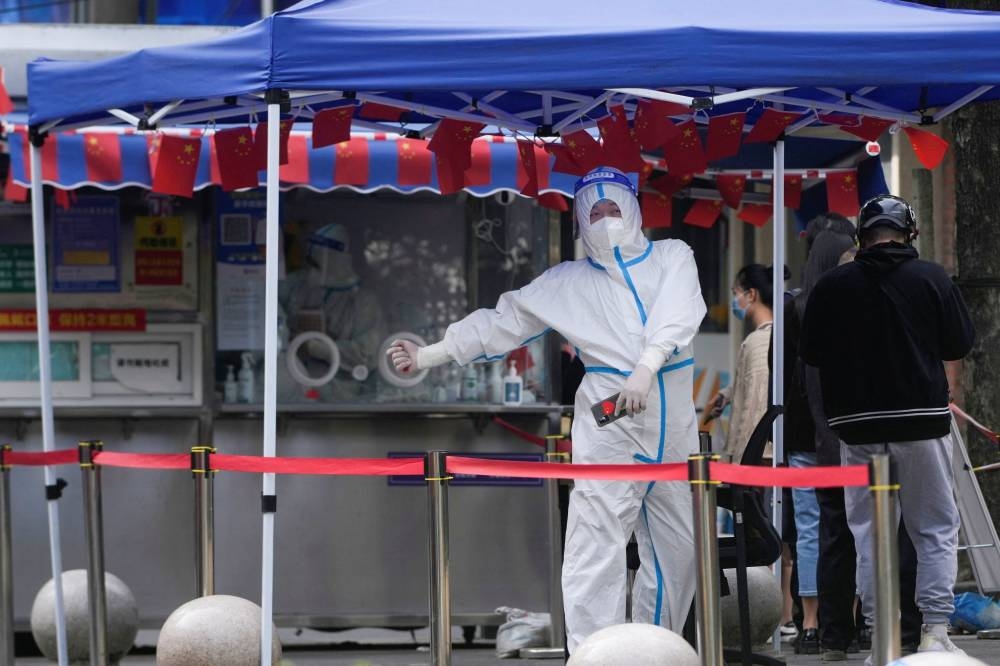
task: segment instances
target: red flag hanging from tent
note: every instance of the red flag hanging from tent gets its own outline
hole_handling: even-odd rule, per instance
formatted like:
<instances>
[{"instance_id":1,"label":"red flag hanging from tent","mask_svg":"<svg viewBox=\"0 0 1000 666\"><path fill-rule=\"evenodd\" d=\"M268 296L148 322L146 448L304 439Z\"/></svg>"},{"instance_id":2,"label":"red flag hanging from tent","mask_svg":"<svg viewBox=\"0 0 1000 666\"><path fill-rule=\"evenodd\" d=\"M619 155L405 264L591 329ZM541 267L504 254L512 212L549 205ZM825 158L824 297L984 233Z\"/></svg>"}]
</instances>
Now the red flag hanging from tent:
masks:
<instances>
[{"instance_id":1,"label":"red flag hanging from tent","mask_svg":"<svg viewBox=\"0 0 1000 666\"><path fill-rule=\"evenodd\" d=\"M859 207L856 170L839 172L828 172L826 178L828 211L848 216L856 216L859 211Z\"/></svg>"},{"instance_id":2,"label":"red flag hanging from tent","mask_svg":"<svg viewBox=\"0 0 1000 666\"><path fill-rule=\"evenodd\" d=\"M471 151L471 164L465 172L465 185L470 187L473 186L482 186L489 185L491 181L491 153L489 141L473 141Z\"/></svg>"},{"instance_id":3,"label":"red flag hanging from tent","mask_svg":"<svg viewBox=\"0 0 1000 666\"><path fill-rule=\"evenodd\" d=\"M678 133L675 125L669 120L667 116L689 113L689 109L679 104L656 100L641 100L637 105L633 120L633 126L635 137L643 150L656 150Z\"/></svg>"},{"instance_id":4,"label":"red flag hanging from tent","mask_svg":"<svg viewBox=\"0 0 1000 666\"><path fill-rule=\"evenodd\" d=\"M744 144L775 141L788 126L801 119L804 114L780 111L769 107L759 117L753 127L743 140Z\"/></svg>"},{"instance_id":5,"label":"red flag hanging from tent","mask_svg":"<svg viewBox=\"0 0 1000 666\"><path fill-rule=\"evenodd\" d=\"M186 197L192 197L196 177L201 147L201 138L188 138L171 135L161 135L151 189L155 192Z\"/></svg>"},{"instance_id":6,"label":"red flag hanging from tent","mask_svg":"<svg viewBox=\"0 0 1000 666\"><path fill-rule=\"evenodd\" d=\"M258 170L266 170L267 166L267 122L264 121L257 124L254 136L254 147L255 163ZM288 163L288 142L292 127L292 120L281 120L279 124L279 166Z\"/></svg>"},{"instance_id":7,"label":"red flag hanging from tent","mask_svg":"<svg viewBox=\"0 0 1000 666\"><path fill-rule=\"evenodd\" d=\"M5 86L4 75L4 68L0 66L0 116L9 114L15 109L12 101Z\"/></svg>"},{"instance_id":8,"label":"red flag hanging from tent","mask_svg":"<svg viewBox=\"0 0 1000 666\"><path fill-rule=\"evenodd\" d=\"M310 182L309 161L309 149L307 136L302 135L293 135L289 137L288 150L288 163L279 167L279 180L286 183L306 183Z\"/></svg>"},{"instance_id":9,"label":"red flag hanging from tent","mask_svg":"<svg viewBox=\"0 0 1000 666\"><path fill-rule=\"evenodd\" d=\"M921 130L913 127L903 127L905 132L918 159L926 169L934 169L942 162L949 146L949 142L933 133L925 130Z\"/></svg>"},{"instance_id":10,"label":"red flag hanging from tent","mask_svg":"<svg viewBox=\"0 0 1000 666\"><path fill-rule=\"evenodd\" d=\"M539 195L538 200L540 206L561 212L567 212L569 208L566 198L557 192L547 192Z\"/></svg>"},{"instance_id":11,"label":"red flag hanging from tent","mask_svg":"<svg viewBox=\"0 0 1000 666\"><path fill-rule=\"evenodd\" d=\"M438 187L442 195L446 195L455 193L461 190L465 185L465 169L458 165L453 164L446 159L439 156L436 159Z\"/></svg>"},{"instance_id":12,"label":"red flag hanging from tent","mask_svg":"<svg viewBox=\"0 0 1000 666\"><path fill-rule=\"evenodd\" d=\"M329 109L325 109L315 114L312 125L312 145L314 149L337 144L350 139L351 123L356 108L353 104Z\"/></svg>"},{"instance_id":13,"label":"red flag hanging from tent","mask_svg":"<svg viewBox=\"0 0 1000 666\"><path fill-rule=\"evenodd\" d=\"M801 203L802 183L802 177L797 174L788 174L784 176L784 205L789 208L798 209Z\"/></svg>"},{"instance_id":14,"label":"red flag hanging from tent","mask_svg":"<svg viewBox=\"0 0 1000 666\"><path fill-rule=\"evenodd\" d=\"M738 218L756 227L761 227L765 225L771 217L773 212L773 207L769 204L760 204L744 203L737 214Z\"/></svg>"},{"instance_id":15,"label":"red flag hanging from tent","mask_svg":"<svg viewBox=\"0 0 1000 666\"><path fill-rule=\"evenodd\" d=\"M257 166L254 157L254 143L252 130L248 127L239 127L216 131L213 137L213 142L216 160L218 164L220 185L224 191L231 191L241 188L257 187L259 183Z\"/></svg>"},{"instance_id":16,"label":"red flag hanging from tent","mask_svg":"<svg viewBox=\"0 0 1000 666\"><path fill-rule=\"evenodd\" d=\"M693 119L676 126L679 131L678 136L664 144L663 149L669 172L676 174L694 174L703 172L707 167L707 163L697 127Z\"/></svg>"},{"instance_id":17,"label":"red flag hanging from tent","mask_svg":"<svg viewBox=\"0 0 1000 666\"><path fill-rule=\"evenodd\" d=\"M667 196L671 196L690 184L694 177L690 174L682 174L668 173L653 179L649 180L648 184L650 187Z\"/></svg>"},{"instance_id":18,"label":"red flag hanging from tent","mask_svg":"<svg viewBox=\"0 0 1000 666\"><path fill-rule=\"evenodd\" d=\"M603 141L604 163L626 172L638 172L644 164L639 144L632 135L623 105L611 108L611 115L605 117L598 121L598 128Z\"/></svg>"},{"instance_id":19,"label":"red flag hanging from tent","mask_svg":"<svg viewBox=\"0 0 1000 666\"><path fill-rule=\"evenodd\" d=\"M372 120L395 121L400 121L405 110L397 107L371 102L366 102L361 105L357 115L360 117Z\"/></svg>"},{"instance_id":20,"label":"red flag hanging from tent","mask_svg":"<svg viewBox=\"0 0 1000 666\"><path fill-rule=\"evenodd\" d=\"M334 185L351 185L362 186L367 184L369 179L369 147L367 138L356 137L337 144L335 149L334 180Z\"/></svg>"},{"instance_id":21,"label":"red flag hanging from tent","mask_svg":"<svg viewBox=\"0 0 1000 666\"><path fill-rule=\"evenodd\" d=\"M546 143L545 150L556 158L551 171L579 176L588 172L575 162L570 153L567 147L559 143Z\"/></svg>"},{"instance_id":22,"label":"red flag hanging from tent","mask_svg":"<svg viewBox=\"0 0 1000 666\"><path fill-rule=\"evenodd\" d=\"M579 175L583 175L595 168L602 166L604 159L603 147L585 130L579 130L562 136L562 142L573 161L580 170Z\"/></svg>"},{"instance_id":23,"label":"red flag hanging from tent","mask_svg":"<svg viewBox=\"0 0 1000 666\"><path fill-rule=\"evenodd\" d=\"M76 194L74 192L59 188L53 188L53 199L57 207L64 209L69 209L76 200Z\"/></svg>"},{"instance_id":24,"label":"red flag hanging from tent","mask_svg":"<svg viewBox=\"0 0 1000 666\"><path fill-rule=\"evenodd\" d=\"M708 126L706 158L711 161L727 158L738 154L741 143L746 114L745 111L711 117Z\"/></svg>"},{"instance_id":25,"label":"red flag hanging from tent","mask_svg":"<svg viewBox=\"0 0 1000 666\"><path fill-rule=\"evenodd\" d=\"M163 135L159 133L150 133L146 134L147 156L151 182L155 173L161 142Z\"/></svg>"},{"instance_id":26,"label":"red flag hanging from tent","mask_svg":"<svg viewBox=\"0 0 1000 666\"><path fill-rule=\"evenodd\" d=\"M429 185L432 180L433 154L427 148L427 142L422 140L401 138L396 141L397 153L397 180L401 186L414 186Z\"/></svg>"},{"instance_id":27,"label":"red flag hanging from tent","mask_svg":"<svg viewBox=\"0 0 1000 666\"><path fill-rule=\"evenodd\" d=\"M453 168L468 169L472 162L472 143L484 126L483 124L446 118L441 120L428 145L428 149L434 153L439 159L443 159L450 163Z\"/></svg>"},{"instance_id":28,"label":"red flag hanging from tent","mask_svg":"<svg viewBox=\"0 0 1000 666\"><path fill-rule=\"evenodd\" d=\"M683 221L687 224L702 228L709 228L713 226L721 213L723 202L719 200L710 200L700 199L695 201L685 216Z\"/></svg>"},{"instance_id":29,"label":"red flag hanging from tent","mask_svg":"<svg viewBox=\"0 0 1000 666\"><path fill-rule=\"evenodd\" d=\"M716 182L717 188L724 202L731 208L735 210L739 208L743 197L746 180L745 176L736 174L720 174L716 176Z\"/></svg>"},{"instance_id":30,"label":"red flag hanging from tent","mask_svg":"<svg viewBox=\"0 0 1000 666\"><path fill-rule=\"evenodd\" d=\"M672 197L656 192L641 192L640 199L642 223L642 228L667 228L672 226Z\"/></svg>"},{"instance_id":31,"label":"red flag hanging from tent","mask_svg":"<svg viewBox=\"0 0 1000 666\"><path fill-rule=\"evenodd\" d=\"M121 181L122 177L121 151L119 137L116 133L93 132L83 134L85 161L88 181L96 182L107 181Z\"/></svg>"},{"instance_id":32,"label":"red flag hanging from tent","mask_svg":"<svg viewBox=\"0 0 1000 666\"><path fill-rule=\"evenodd\" d=\"M642 167L638 174L638 186L640 190L644 188L654 171L654 164L645 161Z\"/></svg>"},{"instance_id":33,"label":"red flag hanging from tent","mask_svg":"<svg viewBox=\"0 0 1000 666\"><path fill-rule=\"evenodd\" d=\"M839 125L841 130L851 134L867 141L876 141L887 128L893 125L896 121L866 116L862 116L859 121L852 122Z\"/></svg>"},{"instance_id":34,"label":"red flag hanging from tent","mask_svg":"<svg viewBox=\"0 0 1000 666\"><path fill-rule=\"evenodd\" d=\"M536 147L532 141L518 140L517 145L518 152L517 173L517 185L521 194L534 198L538 198L540 185L536 152Z\"/></svg>"}]
</instances>

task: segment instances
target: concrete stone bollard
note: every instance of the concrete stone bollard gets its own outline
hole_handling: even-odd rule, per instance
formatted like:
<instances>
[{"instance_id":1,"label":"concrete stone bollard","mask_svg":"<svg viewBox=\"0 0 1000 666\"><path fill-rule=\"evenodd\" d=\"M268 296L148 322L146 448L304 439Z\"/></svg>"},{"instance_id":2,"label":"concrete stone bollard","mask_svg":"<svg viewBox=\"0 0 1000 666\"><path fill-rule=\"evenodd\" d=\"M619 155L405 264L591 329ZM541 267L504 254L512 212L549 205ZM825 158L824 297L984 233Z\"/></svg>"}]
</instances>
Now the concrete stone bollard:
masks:
<instances>
[{"instance_id":1,"label":"concrete stone bollard","mask_svg":"<svg viewBox=\"0 0 1000 666\"><path fill-rule=\"evenodd\" d=\"M228 595L215 595L195 599L180 606L168 617L159 634L156 651L157 666L241 666L260 663L261 611L259 606L245 599ZM272 663L277 665L281 659L282 650L276 629L272 630Z\"/></svg>"},{"instance_id":2,"label":"concrete stone bollard","mask_svg":"<svg viewBox=\"0 0 1000 666\"><path fill-rule=\"evenodd\" d=\"M781 619L782 609L782 597L780 585L769 567L749 567L747 572L750 630L752 645L764 644L773 634ZM725 573L730 589L730 595L721 598L721 608L723 644L727 647L740 647L739 609L737 599L736 569L726 569Z\"/></svg>"},{"instance_id":3,"label":"concrete stone bollard","mask_svg":"<svg viewBox=\"0 0 1000 666\"><path fill-rule=\"evenodd\" d=\"M79 569L62 572L62 582L66 623L68 660L75 666L90 666L89 628L90 624L88 600L87 570ZM131 591L122 580L110 573L105 572L105 583L107 610L107 645L111 664L116 664L126 655L133 645L138 629L138 613L136 601ZM30 621L33 637L44 656L53 661L58 659L55 623L55 595L53 581L49 580L38 592L32 606Z\"/></svg>"},{"instance_id":4,"label":"concrete stone bollard","mask_svg":"<svg viewBox=\"0 0 1000 666\"><path fill-rule=\"evenodd\" d=\"M894 661L890 662L888 666L987 666L986 663L972 657L955 653L943 652L925 652L910 655Z\"/></svg>"},{"instance_id":5,"label":"concrete stone bollard","mask_svg":"<svg viewBox=\"0 0 1000 666\"><path fill-rule=\"evenodd\" d=\"M607 627L589 636L573 653L566 666L661 666L667 664L671 666L699 666L700 660L695 650L679 635L664 628L649 624L632 623Z\"/></svg>"}]
</instances>

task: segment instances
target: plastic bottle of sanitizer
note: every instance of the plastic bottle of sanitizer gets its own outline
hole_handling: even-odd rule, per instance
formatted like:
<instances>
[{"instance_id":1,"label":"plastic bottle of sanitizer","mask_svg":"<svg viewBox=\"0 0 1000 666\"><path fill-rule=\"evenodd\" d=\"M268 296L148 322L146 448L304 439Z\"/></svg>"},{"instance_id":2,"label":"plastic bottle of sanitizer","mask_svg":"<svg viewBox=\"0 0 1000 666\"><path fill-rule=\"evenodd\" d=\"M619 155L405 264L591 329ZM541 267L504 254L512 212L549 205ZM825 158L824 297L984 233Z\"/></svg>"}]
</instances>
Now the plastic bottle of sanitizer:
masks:
<instances>
[{"instance_id":1,"label":"plastic bottle of sanitizer","mask_svg":"<svg viewBox=\"0 0 1000 666\"><path fill-rule=\"evenodd\" d=\"M234 375L233 366L233 365L227 365L227 374L223 385L224 393L224 402L229 404L237 402L237 396L238 392L236 379Z\"/></svg>"},{"instance_id":2,"label":"plastic bottle of sanitizer","mask_svg":"<svg viewBox=\"0 0 1000 666\"><path fill-rule=\"evenodd\" d=\"M516 361L511 361L511 363L508 375L504 377L503 390L503 404L507 406L513 406L520 405L522 401L523 378L517 374L516 365Z\"/></svg>"},{"instance_id":3,"label":"plastic bottle of sanitizer","mask_svg":"<svg viewBox=\"0 0 1000 666\"><path fill-rule=\"evenodd\" d=\"M238 381L238 393L239 401L245 403L252 403L254 400L254 392L255 386L253 370L253 354L250 352L244 352L241 356L242 366L237 375Z\"/></svg>"}]
</instances>

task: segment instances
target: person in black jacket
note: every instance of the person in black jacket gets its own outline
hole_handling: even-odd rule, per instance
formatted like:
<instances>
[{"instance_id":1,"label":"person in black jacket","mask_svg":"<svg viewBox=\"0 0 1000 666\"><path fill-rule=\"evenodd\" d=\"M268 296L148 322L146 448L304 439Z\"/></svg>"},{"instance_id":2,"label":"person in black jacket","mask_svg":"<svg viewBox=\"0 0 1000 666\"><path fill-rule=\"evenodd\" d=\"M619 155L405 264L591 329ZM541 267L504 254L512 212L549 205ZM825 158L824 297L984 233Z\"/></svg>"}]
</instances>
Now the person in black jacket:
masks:
<instances>
[{"instance_id":1,"label":"person in black jacket","mask_svg":"<svg viewBox=\"0 0 1000 666\"><path fill-rule=\"evenodd\" d=\"M947 637L947 622L954 609L959 518L952 487L949 391L943 361L962 359L974 342L974 330L961 294L939 265L920 260L911 243L916 234L916 217L906 200L883 194L864 204L859 214L859 235L862 248L854 260L827 273L813 289L804 315L799 352L804 362L819 369L824 409L829 425L840 439L843 465L866 463L872 454L889 452L895 460L901 487L899 493L902 519L917 551L916 601L924 620L919 651L961 652ZM844 490L847 514L858 552L858 579L866 623L871 627L874 617L874 565L872 551L872 500L866 488L848 488Z\"/></svg>"}]
</instances>

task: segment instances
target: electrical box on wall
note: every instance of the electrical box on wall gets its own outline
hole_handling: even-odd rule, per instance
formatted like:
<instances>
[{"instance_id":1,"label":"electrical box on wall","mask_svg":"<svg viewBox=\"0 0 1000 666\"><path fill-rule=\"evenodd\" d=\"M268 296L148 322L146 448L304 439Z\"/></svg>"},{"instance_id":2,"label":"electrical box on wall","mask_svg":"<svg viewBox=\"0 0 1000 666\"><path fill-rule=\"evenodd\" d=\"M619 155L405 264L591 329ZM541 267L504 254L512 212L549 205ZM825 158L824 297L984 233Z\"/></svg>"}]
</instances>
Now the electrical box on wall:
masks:
<instances>
[{"instance_id":1,"label":"electrical box on wall","mask_svg":"<svg viewBox=\"0 0 1000 666\"><path fill-rule=\"evenodd\" d=\"M53 400L56 406L94 407L172 406L200 406L202 402L202 332L200 324L148 324L144 332L104 332L52 333L50 350ZM0 333L0 407L30 407L39 405L38 357L37 336L30 333Z\"/></svg>"}]
</instances>

